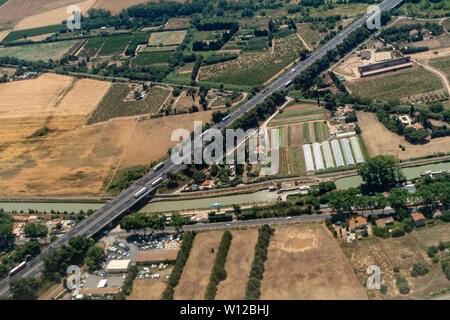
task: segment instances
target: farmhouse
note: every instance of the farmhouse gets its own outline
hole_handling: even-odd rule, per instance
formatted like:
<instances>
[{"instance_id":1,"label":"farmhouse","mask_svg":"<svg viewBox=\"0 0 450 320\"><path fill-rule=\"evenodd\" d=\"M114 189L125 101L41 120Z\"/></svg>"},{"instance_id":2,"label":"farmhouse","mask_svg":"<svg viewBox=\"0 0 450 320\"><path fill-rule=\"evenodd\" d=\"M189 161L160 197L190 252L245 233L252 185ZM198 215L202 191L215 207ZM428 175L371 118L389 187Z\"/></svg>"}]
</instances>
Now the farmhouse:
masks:
<instances>
[{"instance_id":1,"label":"farmhouse","mask_svg":"<svg viewBox=\"0 0 450 320\"><path fill-rule=\"evenodd\" d=\"M367 219L361 216L353 216L355 217L351 217L349 221L350 231L353 232L358 229L363 229L367 228Z\"/></svg>"},{"instance_id":2,"label":"farmhouse","mask_svg":"<svg viewBox=\"0 0 450 320\"><path fill-rule=\"evenodd\" d=\"M421 226L425 225L425 219L424 215L418 212L413 212L412 214L411 212L411 217L412 217L416 226Z\"/></svg>"},{"instance_id":3,"label":"farmhouse","mask_svg":"<svg viewBox=\"0 0 450 320\"><path fill-rule=\"evenodd\" d=\"M390 225L394 223L394 222L393 218L389 216L390 217L383 218L376 220L376 225L379 227L385 227L386 225Z\"/></svg>"},{"instance_id":4,"label":"farmhouse","mask_svg":"<svg viewBox=\"0 0 450 320\"><path fill-rule=\"evenodd\" d=\"M412 67L412 64L409 56L405 57L389 60L380 62L359 67L357 68L361 78L366 77L372 76L388 72L393 71L399 70L407 68Z\"/></svg>"}]
</instances>

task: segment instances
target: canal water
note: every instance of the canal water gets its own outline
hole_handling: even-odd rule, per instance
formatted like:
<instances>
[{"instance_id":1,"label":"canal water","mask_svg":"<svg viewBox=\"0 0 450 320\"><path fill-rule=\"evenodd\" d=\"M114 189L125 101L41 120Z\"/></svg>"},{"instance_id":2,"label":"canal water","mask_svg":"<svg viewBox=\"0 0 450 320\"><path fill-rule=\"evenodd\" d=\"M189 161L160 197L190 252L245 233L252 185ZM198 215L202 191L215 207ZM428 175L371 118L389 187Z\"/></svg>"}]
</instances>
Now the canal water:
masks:
<instances>
[{"instance_id":1,"label":"canal water","mask_svg":"<svg viewBox=\"0 0 450 320\"><path fill-rule=\"evenodd\" d=\"M180 210L204 209L215 208L210 205L219 203L223 206L229 206L233 204L243 205L247 204L269 202L274 202L278 199L278 194L265 190L252 193L208 198L185 200L160 201L149 203L140 210L142 212L166 212ZM7 212L11 212L15 210L18 212L22 211L27 213L29 209L50 213L51 210L62 213L65 211L69 213L77 213L81 210L86 211L89 209L96 210L102 207L105 203L52 203L18 202L0 202L0 207ZM450 170L450 162L445 162L401 169L405 176L409 179L420 177L420 173L426 171ZM345 189L359 186L362 182L361 176L352 176L336 180L337 189Z\"/></svg>"}]
</instances>

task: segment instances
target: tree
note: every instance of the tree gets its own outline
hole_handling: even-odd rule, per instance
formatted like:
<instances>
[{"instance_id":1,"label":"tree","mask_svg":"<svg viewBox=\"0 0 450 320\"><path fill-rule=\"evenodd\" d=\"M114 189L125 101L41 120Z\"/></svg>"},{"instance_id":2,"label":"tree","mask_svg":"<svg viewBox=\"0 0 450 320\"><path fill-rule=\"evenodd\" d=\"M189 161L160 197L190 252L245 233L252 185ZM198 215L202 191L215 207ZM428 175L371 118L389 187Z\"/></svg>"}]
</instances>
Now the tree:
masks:
<instances>
[{"instance_id":1,"label":"tree","mask_svg":"<svg viewBox=\"0 0 450 320\"><path fill-rule=\"evenodd\" d=\"M36 278L17 278L19 279L14 279L10 281L10 288L12 295L13 299L18 300L35 300L37 297L37 291L39 287L39 284Z\"/></svg>"},{"instance_id":2,"label":"tree","mask_svg":"<svg viewBox=\"0 0 450 320\"><path fill-rule=\"evenodd\" d=\"M178 231L182 230L182 226L186 223L186 219L179 213L173 213L171 217L171 221L170 223L173 228L174 226L177 231Z\"/></svg>"},{"instance_id":3,"label":"tree","mask_svg":"<svg viewBox=\"0 0 450 320\"><path fill-rule=\"evenodd\" d=\"M32 239L43 238L47 236L48 234L48 227L39 223L29 223L25 225L24 230L25 237Z\"/></svg>"},{"instance_id":4,"label":"tree","mask_svg":"<svg viewBox=\"0 0 450 320\"><path fill-rule=\"evenodd\" d=\"M386 197L381 193L377 193L375 197L376 208L378 209L382 209L384 214L384 209L385 209L388 203L388 201Z\"/></svg>"},{"instance_id":5,"label":"tree","mask_svg":"<svg viewBox=\"0 0 450 320\"><path fill-rule=\"evenodd\" d=\"M1 279L5 278L8 274L10 269L9 268L8 266L4 264L0 264L0 279Z\"/></svg>"},{"instance_id":6,"label":"tree","mask_svg":"<svg viewBox=\"0 0 450 320\"><path fill-rule=\"evenodd\" d=\"M105 255L104 249L98 246L94 245L88 249L85 260L84 261L90 270L95 270L98 266L104 257Z\"/></svg>"},{"instance_id":7,"label":"tree","mask_svg":"<svg viewBox=\"0 0 450 320\"><path fill-rule=\"evenodd\" d=\"M154 230L164 230L166 226L166 218L164 214L160 213L153 213L147 217L147 227L149 227Z\"/></svg>"},{"instance_id":8,"label":"tree","mask_svg":"<svg viewBox=\"0 0 450 320\"><path fill-rule=\"evenodd\" d=\"M400 182L404 180L404 175L400 172L398 164L398 160L394 157L390 155L380 155L373 157L368 160L358 168L358 172L361 176L365 183L364 189L369 192L386 190L388 188L396 185Z\"/></svg>"}]
</instances>

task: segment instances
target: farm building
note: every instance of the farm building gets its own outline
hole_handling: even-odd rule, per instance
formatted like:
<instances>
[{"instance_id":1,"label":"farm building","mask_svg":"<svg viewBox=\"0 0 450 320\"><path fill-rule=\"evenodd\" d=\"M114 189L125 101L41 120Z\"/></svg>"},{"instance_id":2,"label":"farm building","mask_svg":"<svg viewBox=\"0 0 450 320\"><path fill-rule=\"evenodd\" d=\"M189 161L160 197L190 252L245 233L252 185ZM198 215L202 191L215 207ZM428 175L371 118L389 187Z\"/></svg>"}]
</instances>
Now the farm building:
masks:
<instances>
[{"instance_id":1,"label":"farm building","mask_svg":"<svg viewBox=\"0 0 450 320\"><path fill-rule=\"evenodd\" d=\"M413 212L412 214L411 212L411 217L412 217L416 226L421 226L425 225L425 219L424 215L418 212Z\"/></svg>"},{"instance_id":2,"label":"farm building","mask_svg":"<svg viewBox=\"0 0 450 320\"><path fill-rule=\"evenodd\" d=\"M91 289L82 289L79 291L79 295L85 296L101 297L110 296L118 294L120 292L120 288L118 287L101 287L103 288Z\"/></svg>"},{"instance_id":3,"label":"farm building","mask_svg":"<svg viewBox=\"0 0 450 320\"><path fill-rule=\"evenodd\" d=\"M122 273L127 272L129 267L131 263L131 260L127 259L128 260L111 260L108 264L105 269L108 273Z\"/></svg>"},{"instance_id":4,"label":"farm building","mask_svg":"<svg viewBox=\"0 0 450 320\"><path fill-rule=\"evenodd\" d=\"M349 219L349 223L350 231L353 232L358 229L363 229L367 228L367 219L361 216L354 216Z\"/></svg>"},{"instance_id":5,"label":"farm building","mask_svg":"<svg viewBox=\"0 0 450 320\"><path fill-rule=\"evenodd\" d=\"M394 223L394 222L393 218L389 216L390 217L383 218L376 220L376 225L379 227L385 227L386 225L390 225Z\"/></svg>"},{"instance_id":6,"label":"farm building","mask_svg":"<svg viewBox=\"0 0 450 320\"><path fill-rule=\"evenodd\" d=\"M408 68L413 66L408 55L407 57L403 57L389 60L367 65L365 66L358 67L358 72L360 73L360 77L366 77L380 74L388 72Z\"/></svg>"}]
</instances>

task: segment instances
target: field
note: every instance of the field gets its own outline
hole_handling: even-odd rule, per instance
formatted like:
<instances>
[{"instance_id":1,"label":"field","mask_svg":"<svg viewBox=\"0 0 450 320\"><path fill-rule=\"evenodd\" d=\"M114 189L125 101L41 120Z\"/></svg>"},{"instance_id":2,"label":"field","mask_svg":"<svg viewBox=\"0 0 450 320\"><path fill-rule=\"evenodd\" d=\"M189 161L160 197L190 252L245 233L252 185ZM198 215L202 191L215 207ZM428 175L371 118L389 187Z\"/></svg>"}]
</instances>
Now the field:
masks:
<instances>
[{"instance_id":1,"label":"field","mask_svg":"<svg viewBox=\"0 0 450 320\"><path fill-rule=\"evenodd\" d=\"M210 82L215 82L234 85L243 85L248 86L261 85L272 79L276 75L293 62L299 57L299 52L303 45L296 35L292 35L281 39L277 39L274 54L268 48L265 51L256 53L245 53L237 59L201 68L199 80Z\"/></svg>"},{"instance_id":2,"label":"field","mask_svg":"<svg viewBox=\"0 0 450 320\"><path fill-rule=\"evenodd\" d=\"M13 23L18 21L28 16L39 13L48 11L78 2L73 0L9 0L0 9L0 25L7 26L12 26Z\"/></svg>"},{"instance_id":3,"label":"field","mask_svg":"<svg viewBox=\"0 0 450 320\"><path fill-rule=\"evenodd\" d=\"M300 35L310 48L312 48L318 45L320 41L323 37L319 32L310 28L309 24L305 23L298 23L300 24L296 24L298 34Z\"/></svg>"},{"instance_id":4,"label":"field","mask_svg":"<svg viewBox=\"0 0 450 320\"><path fill-rule=\"evenodd\" d=\"M322 120L326 119L328 113L326 109L318 107L317 105L309 104L295 104L284 109L283 112L278 114L270 121L269 126L274 126L287 125L297 123L307 122L315 120Z\"/></svg>"},{"instance_id":5,"label":"field","mask_svg":"<svg viewBox=\"0 0 450 320\"><path fill-rule=\"evenodd\" d=\"M447 57L443 57L435 58L430 60L429 63L431 66L443 71L446 75L449 80L450 80L450 56L445 56Z\"/></svg>"},{"instance_id":6,"label":"field","mask_svg":"<svg viewBox=\"0 0 450 320\"><path fill-rule=\"evenodd\" d=\"M155 270L152 272L160 274L160 279L135 279L133 285L133 289L131 293L127 298L127 300L160 300L163 292L167 286L167 281L166 277L173 268L169 267L161 271L162 270Z\"/></svg>"},{"instance_id":7,"label":"field","mask_svg":"<svg viewBox=\"0 0 450 320\"><path fill-rule=\"evenodd\" d=\"M405 138L394 133L389 130L379 121L374 113L363 112L359 111L357 115L359 126L363 128L362 136L372 156L380 154L388 154L397 156L401 160L403 160L436 154L441 152L445 152L450 149L450 137L436 138L425 144L414 145L407 142ZM399 148L399 144L401 144L405 147L405 151L403 151Z\"/></svg>"},{"instance_id":8,"label":"field","mask_svg":"<svg viewBox=\"0 0 450 320\"><path fill-rule=\"evenodd\" d=\"M215 259L217 251L223 232L224 231L212 231L208 232L201 232L195 237L190 254L185 266L179 283L174 291L174 300L203 300L209 280L210 275Z\"/></svg>"},{"instance_id":9,"label":"field","mask_svg":"<svg viewBox=\"0 0 450 320\"><path fill-rule=\"evenodd\" d=\"M445 224L437 226L422 228L404 236L399 238L382 239L377 237L365 239L351 244L342 242L341 246L361 282L367 279L366 269L370 265L375 264L381 268L382 284L387 285L388 289L386 294L382 295L374 290L368 293L370 298L392 299L396 299L401 297L405 299L417 299L429 297L430 293L438 290L442 288L448 288L450 284L441 270L440 263L436 264L431 264L431 259L427 257L426 249L432 245L437 245L439 241L450 241L450 224ZM411 288L411 292L406 295L401 295L398 290L395 284L395 280L397 275L394 271L394 267L398 267L401 275L407 279ZM415 263L425 263L430 271L426 276L412 277L410 275L412 268Z\"/></svg>"},{"instance_id":10,"label":"field","mask_svg":"<svg viewBox=\"0 0 450 320\"><path fill-rule=\"evenodd\" d=\"M242 230L232 230L232 234L233 238L231 244L227 257L225 268L227 273L227 277L224 281L220 282L217 288L216 300L242 300L245 296L247 282L254 256L254 250L258 236L258 231L257 227L252 229Z\"/></svg>"},{"instance_id":11,"label":"field","mask_svg":"<svg viewBox=\"0 0 450 320\"><path fill-rule=\"evenodd\" d=\"M120 13L123 9L129 8L131 6L143 3L149 2L149 0L96 0L92 8L101 8L105 9L110 10L112 14L116 14Z\"/></svg>"},{"instance_id":12,"label":"field","mask_svg":"<svg viewBox=\"0 0 450 320\"><path fill-rule=\"evenodd\" d=\"M91 112L97 105L107 91L111 83L87 79L77 80L71 77L52 74L44 74L35 79L0 84L0 93L2 97L0 101L0 118L40 117L47 116L76 115L85 115Z\"/></svg>"},{"instance_id":13,"label":"field","mask_svg":"<svg viewBox=\"0 0 450 320\"><path fill-rule=\"evenodd\" d=\"M414 67L406 70L402 70L385 74L358 80L347 82L347 88L354 94L372 99L385 100L406 98L409 96L435 91L444 87L440 79L434 74L426 70L422 67Z\"/></svg>"},{"instance_id":14,"label":"field","mask_svg":"<svg viewBox=\"0 0 450 320\"><path fill-rule=\"evenodd\" d=\"M171 134L175 129L184 128L192 131L194 120L205 122L210 121L212 111L191 114L165 117L141 121L132 120L114 121L100 125L82 128L86 115L27 117L2 119L0 130L0 186L3 195L102 195L110 180L118 169L139 164L147 165L152 161L157 161L166 155L168 149L177 143L171 141ZM33 139L26 138L45 126L51 130L47 136Z\"/></svg>"},{"instance_id":15,"label":"field","mask_svg":"<svg viewBox=\"0 0 450 320\"><path fill-rule=\"evenodd\" d=\"M268 258L264 265L264 276L261 282L261 300L275 299L280 300L312 300L341 299L345 300L362 299L367 299L367 295L341 250L337 242L323 224L315 223L305 223L276 226L268 248Z\"/></svg>"},{"instance_id":16,"label":"field","mask_svg":"<svg viewBox=\"0 0 450 320\"><path fill-rule=\"evenodd\" d=\"M106 121L114 118L144 114L152 114L157 112L169 95L170 93L168 89L160 87L152 87L147 95L144 99L137 101L124 101L125 98L132 89L129 85L123 84L114 84L92 114L86 124L91 124Z\"/></svg>"},{"instance_id":17,"label":"field","mask_svg":"<svg viewBox=\"0 0 450 320\"><path fill-rule=\"evenodd\" d=\"M149 42L148 44L151 46L157 46L161 45L166 46L177 45L183 42L184 39L188 31L184 30L179 30L181 31L171 31L159 32L155 32L150 35Z\"/></svg>"},{"instance_id":18,"label":"field","mask_svg":"<svg viewBox=\"0 0 450 320\"><path fill-rule=\"evenodd\" d=\"M23 19L14 26L13 30L22 30L36 28L58 24L67 19L69 15L67 13L67 6L63 6L56 9L40 13L35 15L29 16ZM81 11L84 15L95 2L97 0L86 0L81 2L71 2L76 5L81 9Z\"/></svg>"},{"instance_id":19,"label":"field","mask_svg":"<svg viewBox=\"0 0 450 320\"><path fill-rule=\"evenodd\" d=\"M172 52L168 51L160 51L158 52L146 53L142 53L137 56L134 60L133 63L137 65L142 65L161 64L167 64L170 60L170 58L172 54Z\"/></svg>"},{"instance_id":20,"label":"field","mask_svg":"<svg viewBox=\"0 0 450 320\"><path fill-rule=\"evenodd\" d=\"M22 46L16 46L10 47L0 48L0 57L7 56L29 61L38 61L40 60L47 61L50 59L56 60L61 58L69 49L77 43L77 41L73 40L71 41L64 41L49 43L44 43L34 44Z\"/></svg>"},{"instance_id":21,"label":"field","mask_svg":"<svg viewBox=\"0 0 450 320\"><path fill-rule=\"evenodd\" d=\"M48 26L37 28L24 30L14 31L10 32L3 40L5 42L10 42L24 38L26 35L27 39L37 36L51 34L62 30L67 28L67 26L63 24L58 24L56 25Z\"/></svg>"},{"instance_id":22,"label":"field","mask_svg":"<svg viewBox=\"0 0 450 320\"><path fill-rule=\"evenodd\" d=\"M108 37L102 47L99 53L100 56L118 55L122 53L125 49L131 38L131 36L127 34L123 34L125 35L120 35L116 36Z\"/></svg>"},{"instance_id":23,"label":"field","mask_svg":"<svg viewBox=\"0 0 450 320\"><path fill-rule=\"evenodd\" d=\"M189 28L190 24L190 18L172 18L168 20L164 27L165 30L184 29L185 29Z\"/></svg>"},{"instance_id":24,"label":"field","mask_svg":"<svg viewBox=\"0 0 450 320\"><path fill-rule=\"evenodd\" d=\"M99 38L92 38L88 39L80 53L79 56L84 57L91 57L95 55L106 40L107 39L103 38L97 37Z\"/></svg>"}]
</instances>

